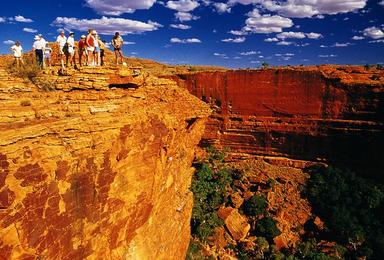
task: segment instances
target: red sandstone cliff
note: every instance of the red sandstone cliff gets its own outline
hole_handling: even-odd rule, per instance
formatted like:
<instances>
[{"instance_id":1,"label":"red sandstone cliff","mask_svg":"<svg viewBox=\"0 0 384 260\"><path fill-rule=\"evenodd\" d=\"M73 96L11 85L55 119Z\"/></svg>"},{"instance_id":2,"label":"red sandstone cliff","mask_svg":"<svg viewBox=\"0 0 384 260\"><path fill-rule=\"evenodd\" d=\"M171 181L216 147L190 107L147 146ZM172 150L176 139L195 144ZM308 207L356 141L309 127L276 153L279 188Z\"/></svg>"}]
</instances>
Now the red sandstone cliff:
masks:
<instances>
[{"instance_id":1,"label":"red sandstone cliff","mask_svg":"<svg viewBox=\"0 0 384 260\"><path fill-rule=\"evenodd\" d=\"M207 143L230 147L233 153L242 156L247 154L281 156L309 160L321 160L353 163L365 167L371 163L383 164L383 156L378 152L384 144L384 71L372 69L367 71L360 67L342 67L322 66L324 67L265 69L267 70L250 70L180 75L178 81L180 85L184 86L194 95L211 104L216 112L210 117L202 143Z\"/></svg>"},{"instance_id":2,"label":"red sandstone cliff","mask_svg":"<svg viewBox=\"0 0 384 260\"><path fill-rule=\"evenodd\" d=\"M189 243L192 195L188 189L193 171L191 167L195 148L201 137L209 110L205 105L186 91L179 88L170 81L158 79L145 75L137 80L132 78L128 69L86 69L67 77L43 76L38 79L39 87L13 78L0 67L1 84L0 89L0 259L183 259ZM41 91L48 83L51 91Z\"/></svg>"}]
</instances>

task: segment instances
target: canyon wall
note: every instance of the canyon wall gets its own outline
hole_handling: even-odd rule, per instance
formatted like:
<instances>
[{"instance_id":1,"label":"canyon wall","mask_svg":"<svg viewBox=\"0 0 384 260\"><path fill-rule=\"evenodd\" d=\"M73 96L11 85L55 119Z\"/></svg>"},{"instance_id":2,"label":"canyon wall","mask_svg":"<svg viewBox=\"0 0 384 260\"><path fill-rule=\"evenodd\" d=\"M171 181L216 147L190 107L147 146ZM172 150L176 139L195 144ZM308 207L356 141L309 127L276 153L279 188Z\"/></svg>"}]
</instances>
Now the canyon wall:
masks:
<instances>
[{"instance_id":1,"label":"canyon wall","mask_svg":"<svg viewBox=\"0 0 384 260\"><path fill-rule=\"evenodd\" d=\"M196 96L211 105L216 112L210 117L202 143L206 145L213 144L222 147L229 147L232 155L237 159L250 155L260 155L329 162L351 165L368 170L376 170L383 166L382 148L384 144L383 126L384 112L384 71L366 72L361 68L343 68L310 68L249 70L179 75L178 82Z\"/></svg>"},{"instance_id":2,"label":"canyon wall","mask_svg":"<svg viewBox=\"0 0 384 260\"><path fill-rule=\"evenodd\" d=\"M193 171L191 167L196 147L203 133L206 119L210 112L209 107L170 81L152 78L147 75L141 85L129 78L125 80L124 71L116 71L111 68L104 71L96 68L83 70L67 77L43 76L39 80L40 86L14 79L1 68L0 103L0 259L184 259L189 242L190 234L190 220L193 202L193 197L189 189ZM48 86L50 91L41 91Z\"/></svg>"}]
</instances>

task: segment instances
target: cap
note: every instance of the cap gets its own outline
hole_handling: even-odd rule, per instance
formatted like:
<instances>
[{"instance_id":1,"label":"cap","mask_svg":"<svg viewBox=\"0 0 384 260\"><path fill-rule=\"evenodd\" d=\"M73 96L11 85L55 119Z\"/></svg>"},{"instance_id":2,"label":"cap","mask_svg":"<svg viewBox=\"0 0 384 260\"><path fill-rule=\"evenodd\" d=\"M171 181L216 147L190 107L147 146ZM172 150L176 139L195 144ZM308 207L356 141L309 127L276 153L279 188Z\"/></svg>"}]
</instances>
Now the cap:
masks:
<instances>
[{"instance_id":1,"label":"cap","mask_svg":"<svg viewBox=\"0 0 384 260\"><path fill-rule=\"evenodd\" d=\"M81 38L86 38L86 36L85 35L81 35Z\"/></svg>"},{"instance_id":2,"label":"cap","mask_svg":"<svg viewBox=\"0 0 384 260\"><path fill-rule=\"evenodd\" d=\"M94 31L91 33L96 35L97 33L97 31L96 30L92 30Z\"/></svg>"},{"instance_id":3,"label":"cap","mask_svg":"<svg viewBox=\"0 0 384 260\"><path fill-rule=\"evenodd\" d=\"M70 32L69 35L74 35L74 32Z\"/></svg>"},{"instance_id":4,"label":"cap","mask_svg":"<svg viewBox=\"0 0 384 260\"><path fill-rule=\"evenodd\" d=\"M40 40L40 37L37 35L35 35L34 40Z\"/></svg>"}]
</instances>

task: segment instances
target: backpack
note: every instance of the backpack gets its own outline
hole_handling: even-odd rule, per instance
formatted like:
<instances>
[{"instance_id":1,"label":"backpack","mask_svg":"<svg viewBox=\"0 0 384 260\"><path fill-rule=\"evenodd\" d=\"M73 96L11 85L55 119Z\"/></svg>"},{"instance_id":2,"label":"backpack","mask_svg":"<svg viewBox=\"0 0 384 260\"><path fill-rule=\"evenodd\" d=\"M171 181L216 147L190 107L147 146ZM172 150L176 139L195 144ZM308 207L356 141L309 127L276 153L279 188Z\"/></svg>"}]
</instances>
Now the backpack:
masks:
<instances>
[{"instance_id":1,"label":"backpack","mask_svg":"<svg viewBox=\"0 0 384 260\"><path fill-rule=\"evenodd\" d=\"M62 50L65 55L68 55L69 53L69 47L68 43L65 43L65 44Z\"/></svg>"}]
</instances>

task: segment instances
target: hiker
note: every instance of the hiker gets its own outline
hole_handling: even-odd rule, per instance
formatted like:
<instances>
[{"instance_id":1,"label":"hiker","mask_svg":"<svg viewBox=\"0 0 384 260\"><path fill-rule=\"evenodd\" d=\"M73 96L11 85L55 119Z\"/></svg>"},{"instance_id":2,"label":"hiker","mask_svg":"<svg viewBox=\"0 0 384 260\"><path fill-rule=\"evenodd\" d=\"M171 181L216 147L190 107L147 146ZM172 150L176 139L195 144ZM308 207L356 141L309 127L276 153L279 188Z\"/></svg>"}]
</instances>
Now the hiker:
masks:
<instances>
[{"instance_id":1,"label":"hiker","mask_svg":"<svg viewBox=\"0 0 384 260\"><path fill-rule=\"evenodd\" d=\"M119 32L116 32L114 38L113 36L112 42L111 42L114 49L115 55L115 59L116 65L119 65L118 59L120 55L121 64L122 62L123 64L123 58L122 47L124 43L123 39L120 35Z\"/></svg>"},{"instance_id":2,"label":"hiker","mask_svg":"<svg viewBox=\"0 0 384 260\"><path fill-rule=\"evenodd\" d=\"M64 51L66 58L66 67L68 67L68 60L70 60L70 65L71 67L74 66L76 67L75 58L75 47L74 32L70 32L66 42L66 46L63 51Z\"/></svg>"},{"instance_id":3,"label":"hiker","mask_svg":"<svg viewBox=\"0 0 384 260\"><path fill-rule=\"evenodd\" d=\"M93 35L93 29L89 29L88 32L88 36L87 34L86 40L87 62L88 66L94 66L95 62L95 58L94 54L95 48L95 39Z\"/></svg>"},{"instance_id":4,"label":"hiker","mask_svg":"<svg viewBox=\"0 0 384 260\"><path fill-rule=\"evenodd\" d=\"M51 49L49 43L46 43L46 45L44 51L44 55L45 67L49 66L50 69L51 67L51 61L52 47Z\"/></svg>"},{"instance_id":5,"label":"hiker","mask_svg":"<svg viewBox=\"0 0 384 260\"><path fill-rule=\"evenodd\" d=\"M13 50L14 61L13 65L17 64L15 65L18 67L20 67L21 64L23 64L22 55L23 51L22 46L21 46L19 41L16 41L14 45L10 48L11 50L12 52Z\"/></svg>"},{"instance_id":6,"label":"hiker","mask_svg":"<svg viewBox=\"0 0 384 260\"><path fill-rule=\"evenodd\" d=\"M35 40L33 44L33 49L35 52L36 59L38 66L42 69L44 66L43 57L44 59L43 55L46 43L42 36L36 35L34 39Z\"/></svg>"},{"instance_id":7,"label":"hiker","mask_svg":"<svg viewBox=\"0 0 384 260\"><path fill-rule=\"evenodd\" d=\"M59 47L59 57L62 69L63 67L64 69L64 45L65 47L67 40L67 36L66 38L65 33L62 29L60 32L60 35L57 37L56 42L58 43Z\"/></svg>"},{"instance_id":8,"label":"hiker","mask_svg":"<svg viewBox=\"0 0 384 260\"><path fill-rule=\"evenodd\" d=\"M93 31L92 36L93 36L95 40L94 41L95 48L94 55L95 62L95 66L99 66L100 64L100 47L98 39L98 36L96 31Z\"/></svg>"},{"instance_id":9,"label":"hiker","mask_svg":"<svg viewBox=\"0 0 384 260\"><path fill-rule=\"evenodd\" d=\"M86 46L85 42L86 36L84 35L82 35L81 38L78 43L78 48L79 64L81 66L83 66L83 56L85 56L85 62L87 65L87 57Z\"/></svg>"},{"instance_id":10,"label":"hiker","mask_svg":"<svg viewBox=\"0 0 384 260\"><path fill-rule=\"evenodd\" d=\"M100 36L98 36L97 39L98 39L98 43L100 48L100 65L103 66L104 64L105 48L105 41L102 41Z\"/></svg>"}]
</instances>

